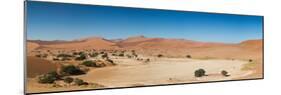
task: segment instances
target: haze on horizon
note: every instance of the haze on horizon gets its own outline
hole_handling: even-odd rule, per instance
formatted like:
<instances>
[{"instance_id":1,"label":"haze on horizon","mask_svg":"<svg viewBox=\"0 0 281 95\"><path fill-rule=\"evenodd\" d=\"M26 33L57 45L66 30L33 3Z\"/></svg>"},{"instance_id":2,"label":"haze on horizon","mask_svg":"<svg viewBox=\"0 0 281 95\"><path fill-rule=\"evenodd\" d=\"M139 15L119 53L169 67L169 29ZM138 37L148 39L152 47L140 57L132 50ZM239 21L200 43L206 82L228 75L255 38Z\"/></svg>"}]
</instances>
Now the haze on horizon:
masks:
<instances>
[{"instance_id":1,"label":"haze on horizon","mask_svg":"<svg viewBox=\"0 0 281 95\"><path fill-rule=\"evenodd\" d=\"M161 10L156 10L133 8L112 7L81 5L73 4L51 3L28 1L27 8L27 39L32 40L71 40L89 37L102 37L106 39L125 39L129 37L141 35L150 38L165 38L182 39L207 42L213 42L236 43L247 40L254 39L262 39L263 34L262 17L260 16L247 16L223 14L214 14L194 12L185 12Z\"/></svg>"}]
</instances>

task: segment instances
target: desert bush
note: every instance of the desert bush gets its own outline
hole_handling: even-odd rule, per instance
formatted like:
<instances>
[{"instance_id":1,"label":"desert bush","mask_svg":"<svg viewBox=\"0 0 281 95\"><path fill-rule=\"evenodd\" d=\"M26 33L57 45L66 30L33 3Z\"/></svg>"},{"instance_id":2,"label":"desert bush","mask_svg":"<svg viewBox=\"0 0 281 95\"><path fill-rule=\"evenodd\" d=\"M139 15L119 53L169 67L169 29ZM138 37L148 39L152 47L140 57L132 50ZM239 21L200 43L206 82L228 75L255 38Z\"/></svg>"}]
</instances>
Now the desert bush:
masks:
<instances>
[{"instance_id":1,"label":"desert bush","mask_svg":"<svg viewBox=\"0 0 281 95\"><path fill-rule=\"evenodd\" d=\"M105 53L100 57L104 58L108 58L108 54L106 53Z\"/></svg>"},{"instance_id":2,"label":"desert bush","mask_svg":"<svg viewBox=\"0 0 281 95\"><path fill-rule=\"evenodd\" d=\"M112 56L117 56L117 54L113 53L112 52Z\"/></svg>"},{"instance_id":3,"label":"desert bush","mask_svg":"<svg viewBox=\"0 0 281 95\"><path fill-rule=\"evenodd\" d=\"M191 58L191 55L186 55L187 58Z\"/></svg>"},{"instance_id":4,"label":"desert bush","mask_svg":"<svg viewBox=\"0 0 281 95\"><path fill-rule=\"evenodd\" d=\"M57 58L53 58L53 61L59 61L59 59Z\"/></svg>"},{"instance_id":5,"label":"desert bush","mask_svg":"<svg viewBox=\"0 0 281 95\"><path fill-rule=\"evenodd\" d=\"M108 59L105 60L109 62L111 63L114 63L114 61L108 58Z\"/></svg>"},{"instance_id":6,"label":"desert bush","mask_svg":"<svg viewBox=\"0 0 281 95\"><path fill-rule=\"evenodd\" d=\"M67 54L58 54L57 57L73 57L71 55Z\"/></svg>"},{"instance_id":7,"label":"desert bush","mask_svg":"<svg viewBox=\"0 0 281 95\"><path fill-rule=\"evenodd\" d=\"M221 73L223 76L228 77L229 76L227 71L223 70L222 69Z\"/></svg>"},{"instance_id":8,"label":"desert bush","mask_svg":"<svg viewBox=\"0 0 281 95\"><path fill-rule=\"evenodd\" d=\"M49 84L54 83L54 81L59 79L59 75L54 71L52 72L50 72L46 74L40 75L38 78L38 82L44 84Z\"/></svg>"},{"instance_id":9,"label":"desert bush","mask_svg":"<svg viewBox=\"0 0 281 95\"><path fill-rule=\"evenodd\" d=\"M64 57L60 60L62 61L71 60L71 59L67 57Z\"/></svg>"},{"instance_id":10,"label":"desert bush","mask_svg":"<svg viewBox=\"0 0 281 95\"><path fill-rule=\"evenodd\" d=\"M254 60L250 59L247 61L251 62Z\"/></svg>"},{"instance_id":11,"label":"desert bush","mask_svg":"<svg viewBox=\"0 0 281 95\"><path fill-rule=\"evenodd\" d=\"M81 64L86 66L89 67L98 67L96 63L97 62L91 61L85 61Z\"/></svg>"},{"instance_id":12,"label":"desert bush","mask_svg":"<svg viewBox=\"0 0 281 95\"><path fill-rule=\"evenodd\" d=\"M206 71L203 69L199 69L194 72L195 77L200 77L205 76Z\"/></svg>"},{"instance_id":13,"label":"desert bush","mask_svg":"<svg viewBox=\"0 0 281 95\"><path fill-rule=\"evenodd\" d=\"M73 82L74 80L74 79L70 77L65 77L67 78L64 78L63 82L64 80L64 82L69 84Z\"/></svg>"},{"instance_id":14,"label":"desert bush","mask_svg":"<svg viewBox=\"0 0 281 95\"><path fill-rule=\"evenodd\" d=\"M97 57L99 54L95 52L91 54L88 55L91 57Z\"/></svg>"},{"instance_id":15,"label":"desert bush","mask_svg":"<svg viewBox=\"0 0 281 95\"><path fill-rule=\"evenodd\" d=\"M123 57L124 55L124 53L121 53L117 56Z\"/></svg>"},{"instance_id":16,"label":"desert bush","mask_svg":"<svg viewBox=\"0 0 281 95\"><path fill-rule=\"evenodd\" d=\"M84 74L86 73L79 68L73 65L66 65L68 66L63 66L61 67L61 71L60 71L62 75L66 76L71 75L79 75Z\"/></svg>"},{"instance_id":17,"label":"desert bush","mask_svg":"<svg viewBox=\"0 0 281 95\"><path fill-rule=\"evenodd\" d=\"M150 59L148 58L144 61L146 62L150 62Z\"/></svg>"},{"instance_id":18,"label":"desert bush","mask_svg":"<svg viewBox=\"0 0 281 95\"><path fill-rule=\"evenodd\" d=\"M75 85L81 86L82 85L88 85L88 83L86 82L84 82L84 80L77 78L75 78L74 81Z\"/></svg>"},{"instance_id":19,"label":"desert bush","mask_svg":"<svg viewBox=\"0 0 281 95\"><path fill-rule=\"evenodd\" d=\"M129 58L132 58L132 56L127 54L126 56Z\"/></svg>"},{"instance_id":20,"label":"desert bush","mask_svg":"<svg viewBox=\"0 0 281 95\"><path fill-rule=\"evenodd\" d=\"M134 57L138 57L138 55L137 54L133 54Z\"/></svg>"},{"instance_id":21,"label":"desert bush","mask_svg":"<svg viewBox=\"0 0 281 95\"><path fill-rule=\"evenodd\" d=\"M40 58L42 56L39 54L34 56L36 56L36 57Z\"/></svg>"},{"instance_id":22,"label":"desert bush","mask_svg":"<svg viewBox=\"0 0 281 95\"><path fill-rule=\"evenodd\" d=\"M135 53L135 50L131 50L132 53Z\"/></svg>"},{"instance_id":23,"label":"desert bush","mask_svg":"<svg viewBox=\"0 0 281 95\"><path fill-rule=\"evenodd\" d=\"M43 58L47 58L48 56L48 54L43 54L42 56Z\"/></svg>"},{"instance_id":24,"label":"desert bush","mask_svg":"<svg viewBox=\"0 0 281 95\"><path fill-rule=\"evenodd\" d=\"M86 59L86 55L84 54L80 54L80 56L75 58L75 60L81 61L79 60L85 60Z\"/></svg>"},{"instance_id":25,"label":"desert bush","mask_svg":"<svg viewBox=\"0 0 281 95\"><path fill-rule=\"evenodd\" d=\"M162 54L158 54L157 57L163 57L163 55Z\"/></svg>"}]
</instances>

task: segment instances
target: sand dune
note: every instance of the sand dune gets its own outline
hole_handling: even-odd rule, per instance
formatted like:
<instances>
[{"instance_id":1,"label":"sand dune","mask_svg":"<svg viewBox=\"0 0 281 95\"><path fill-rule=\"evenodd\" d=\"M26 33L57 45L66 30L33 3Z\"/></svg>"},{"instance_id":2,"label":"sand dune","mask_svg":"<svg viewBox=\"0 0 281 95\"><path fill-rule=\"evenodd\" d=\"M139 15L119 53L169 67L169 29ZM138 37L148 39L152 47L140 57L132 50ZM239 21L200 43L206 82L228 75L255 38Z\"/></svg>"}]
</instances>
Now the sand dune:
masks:
<instances>
[{"instance_id":1,"label":"sand dune","mask_svg":"<svg viewBox=\"0 0 281 95\"><path fill-rule=\"evenodd\" d=\"M47 73L51 71L56 71L57 67L56 65L47 60L45 60L43 59L30 56L28 56L27 59L27 77L30 78L34 77L38 75Z\"/></svg>"},{"instance_id":2,"label":"sand dune","mask_svg":"<svg viewBox=\"0 0 281 95\"><path fill-rule=\"evenodd\" d=\"M36 49L36 48L40 47L40 45L36 43L32 42L27 42L27 52L29 52Z\"/></svg>"},{"instance_id":3,"label":"sand dune","mask_svg":"<svg viewBox=\"0 0 281 95\"><path fill-rule=\"evenodd\" d=\"M57 66L52 63L54 58L59 54L57 50L63 50L64 53L72 54L74 49L89 53L94 52L88 50L96 49L99 53L103 52L108 53L109 59L113 60L115 66L107 66L100 68L90 68L86 75L70 76L74 78L80 78L91 83L97 83L109 88L114 87L125 87L151 85L198 82L242 79L261 78L263 74L263 62L263 40L251 40L243 41L240 43L219 43L203 42L181 39L153 38L147 38L143 36L136 36L125 39L108 40L100 37L83 38L71 41L51 41L29 40L28 39L27 46L28 51L36 50L28 55L27 60L28 92L55 91L90 89L100 89L95 87L82 87L76 86L58 87L53 87L50 85L39 84L34 76L56 70ZM208 76L198 78L194 76L194 70L201 68L206 70ZM76 61L73 59L70 61L57 61L62 64L80 64L82 61ZM46 58L40 58L34 57L38 54L45 54L49 54L50 59ZM219 73L223 70L227 70L231 76L226 77ZM132 49L139 56L135 58L129 57L127 55L132 55ZM95 56L94 58L87 58L87 60L101 60ZM251 65L250 69L242 70L246 65ZM123 57L118 55L121 51L125 54ZM157 57L160 53L164 57ZM191 58L186 58L186 55L190 55ZM150 61L144 61L148 59ZM252 59L252 62L248 61ZM108 50L110 51L103 51Z\"/></svg>"},{"instance_id":4,"label":"sand dune","mask_svg":"<svg viewBox=\"0 0 281 95\"><path fill-rule=\"evenodd\" d=\"M85 39L77 41L78 40L76 40L72 42L65 43L53 44L43 45L41 46L47 49L49 48L52 49L74 49L72 50L81 49L114 49L119 47L113 46L116 44L114 43L101 38L88 38L90 39Z\"/></svg>"}]
</instances>

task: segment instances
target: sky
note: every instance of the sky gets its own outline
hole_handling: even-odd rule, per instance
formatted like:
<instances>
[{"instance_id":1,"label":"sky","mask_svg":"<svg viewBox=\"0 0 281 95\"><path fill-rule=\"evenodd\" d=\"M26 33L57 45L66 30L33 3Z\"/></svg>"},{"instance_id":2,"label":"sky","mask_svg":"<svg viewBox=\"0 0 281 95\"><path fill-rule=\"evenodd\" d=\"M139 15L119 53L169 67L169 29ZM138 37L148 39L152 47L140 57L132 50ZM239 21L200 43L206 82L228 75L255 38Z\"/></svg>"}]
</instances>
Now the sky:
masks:
<instances>
[{"instance_id":1,"label":"sky","mask_svg":"<svg viewBox=\"0 0 281 95\"><path fill-rule=\"evenodd\" d=\"M164 10L148 9L136 8L114 7L105 6L87 5L42 2L28 1L27 6L26 20L27 30L27 39L32 40L71 40L89 37L103 37L107 39L124 39L128 37L142 35L146 37L169 38L184 39L197 41L210 42L237 43L247 40L254 39L262 39L263 33L262 28L263 18L260 16L232 15L228 14L217 14L197 12L178 11Z\"/></svg>"}]
</instances>

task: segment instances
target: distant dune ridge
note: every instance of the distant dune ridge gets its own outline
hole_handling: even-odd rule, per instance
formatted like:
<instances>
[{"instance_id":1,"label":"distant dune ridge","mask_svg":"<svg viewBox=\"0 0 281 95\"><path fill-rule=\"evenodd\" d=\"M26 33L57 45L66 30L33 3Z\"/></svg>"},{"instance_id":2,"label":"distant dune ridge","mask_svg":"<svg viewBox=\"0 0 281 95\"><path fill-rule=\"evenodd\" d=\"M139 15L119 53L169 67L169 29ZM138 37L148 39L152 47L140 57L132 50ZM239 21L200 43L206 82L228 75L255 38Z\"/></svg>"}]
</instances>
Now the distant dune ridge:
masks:
<instances>
[{"instance_id":1,"label":"distant dune ridge","mask_svg":"<svg viewBox=\"0 0 281 95\"><path fill-rule=\"evenodd\" d=\"M27 40L27 45L28 49L32 50L37 48L46 49L122 49L120 48L127 49L177 49L175 50L181 49L202 48L215 48L213 47L219 48L223 48L230 47L228 48L234 47L255 49L260 50L262 47L262 41L261 39L257 40L249 40L241 42L242 43L235 44L208 42L201 42L189 40L179 39L158 38L147 38L143 36L136 36L132 37L128 37L127 39L125 39L108 40L101 37L92 37L75 40L69 41L56 40L52 41L32 40Z\"/></svg>"},{"instance_id":2,"label":"distant dune ridge","mask_svg":"<svg viewBox=\"0 0 281 95\"><path fill-rule=\"evenodd\" d=\"M144 54L151 55L163 54L169 56L186 56L187 54L192 55L193 58L212 58L243 59L247 60L249 59L260 60L257 62L261 64L263 43L262 39L246 40L239 43L226 43L206 42L202 42L183 39L158 38L149 38L142 36L136 36L132 37L129 37L126 39L109 40L101 37L91 37L73 40L74 41L63 41L59 40L51 41L29 40L27 42L28 51L36 49L48 49L52 50L53 49L72 50L95 49L113 49L136 50Z\"/></svg>"},{"instance_id":3,"label":"distant dune ridge","mask_svg":"<svg viewBox=\"0 0 281 95\"><path fill-rule=\"evenodd\" d=\"M155 55L162 54L168 57L183 57L187 55L191 55L194 58L208 59L211 58L235 59L249 60L250 59L257 60L258 63L262 63L262 55L263 43L262 39L249 40L243 41L239 43L225 43L205 42L201 42L189 40L181 39L157 38L149 38L142 36L135 36L133 37L129 37L126 39L120 39L110 40L100 37L91 37L73 40L71 41L67 41L57 40L53 41L31 40L27 40L27 45L28 51L37 50L35 49L55 50L59 49L66 50L74 50L97 49L108 49L112 50L116 49L116 50L120 49L127 50L136 50L143 54L155 56Z\"/></svg>"}]
</instances>

